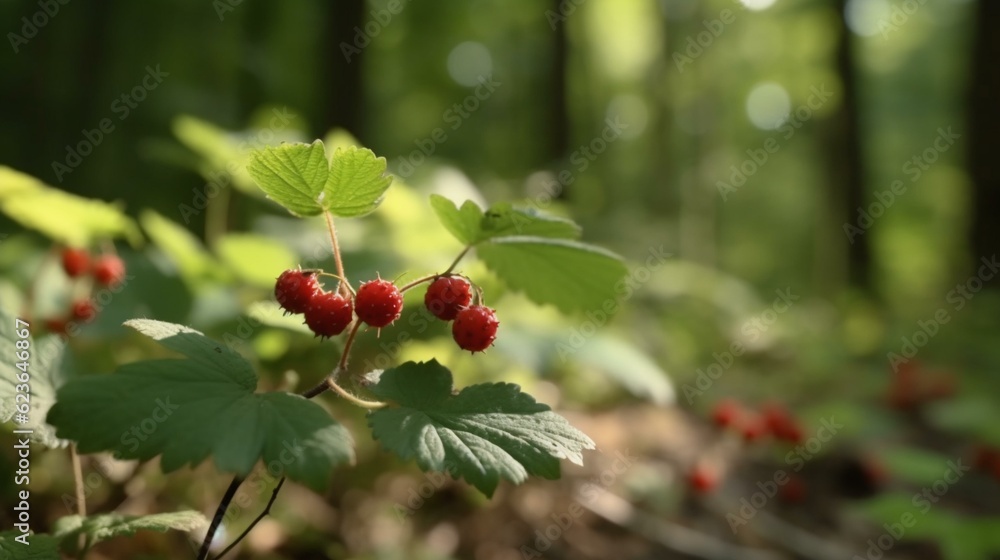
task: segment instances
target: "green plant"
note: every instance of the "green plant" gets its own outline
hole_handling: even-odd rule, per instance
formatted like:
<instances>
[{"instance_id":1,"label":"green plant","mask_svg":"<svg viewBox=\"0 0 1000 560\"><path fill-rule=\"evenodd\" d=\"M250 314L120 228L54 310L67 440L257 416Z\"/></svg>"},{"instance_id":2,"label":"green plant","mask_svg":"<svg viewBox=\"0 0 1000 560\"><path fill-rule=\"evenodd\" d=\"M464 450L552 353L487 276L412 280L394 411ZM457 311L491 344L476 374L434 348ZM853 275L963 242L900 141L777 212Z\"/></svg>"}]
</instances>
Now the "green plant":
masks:
<instances>
[{"instance_id":1,"label":"green plant","mask_svg":"<svg viewBox=\"0 0 1000 560\"><path fill-rule=\"evenodd\" d=\"M347 147L328 153L322 141L268 147L251 153L246 169L266 196L299 218L322 217L326 224L335 271L309 270L282 273L274 287L277 300L290 312L304 311L306 322L318 336L344 335L339 355L319 384L299 394L278 391L257 393L258 378L253 366L242 354L186 325L150 319L130 319L125 325L183 357L138 361L122 365L111 375L82 376L50 383L52 402L41 406L54 441L72 442L80 453L111 451L119 458L146 460L158 456L165 473L212 458L218 469L235 476L207 532L199 557L207 559L209 544L233 494L258 462L283 464L283 475L271 498L272 504L286 477L319 491L327 485L333 468L354 461L353 435L312 399L329 391L349 403L366 409L368 428L385 449L427 471L448 472L491 497L502 479L518 484L533 475L553 479L560 477L560 459L581 463L583 450L595 448L591 439L512 383L487 383L455 389L451 371L437 360L409 361L384 369L352 368L349 356L365 325L388 330L399 315L403 293L447 279L457 281L457 301L446 301L455 317L453 328L461 348L484 351L495 339L497 322L494 311L482 305L484 292L480 286L472 307L471 286L453 272L464 257L474 254L511 289L540 304L552 304L566 313L596 308L614 296L613 285L627 273L622 261L610 252L578 241L581 229L572 221L502 203L484 210L469 200L460 206L441 196L431 196L432 212L463 247L447 269L430 272L400 286L381 280L365 283L355 292L342 257L334 219L362 218L378 208L391 184L385 161L366 149ZM96 516L83 519L72 536L85 535L80 542L61 537L62 548L82 552L98 540ZM143 224L162 239L182 239L154 214L146 214ZM109 266L106 284L117 286L125 267ZM337 288L327 292L315 280L321 276L336 280ZM171 410L165 419L147 422L156 408ZM185 266L210 274L190 256ZM131 231L131 223L123 218L120 234ZM444 294L430 295L428 306L441 300ZM48 336L38 345L61 343ZM138 434L129 426L144 426Z\"/></svg>"}]
</instances>

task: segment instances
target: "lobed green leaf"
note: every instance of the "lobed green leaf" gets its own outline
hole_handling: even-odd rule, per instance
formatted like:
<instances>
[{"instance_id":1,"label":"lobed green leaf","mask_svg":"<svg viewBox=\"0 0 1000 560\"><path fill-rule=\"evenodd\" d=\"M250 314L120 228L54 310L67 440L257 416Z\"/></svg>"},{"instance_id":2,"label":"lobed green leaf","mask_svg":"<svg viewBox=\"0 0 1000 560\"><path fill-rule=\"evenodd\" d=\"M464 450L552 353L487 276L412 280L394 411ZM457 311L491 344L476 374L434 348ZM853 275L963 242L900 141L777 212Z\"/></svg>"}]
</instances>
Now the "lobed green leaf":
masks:
<instances>
[{"instance_id":1,"label":"lobed green leaf","mask_svg":"<svg viewBox=\"0 0 1000 560\"><path fill-rule=\"evenodd\" d=\"M582 450L595 448L593 441L543 404L537 402L514 384L496 383L471 386L453 395L451 372L433 360L421 363L408 362L396 368L384 371L369 389L380 398L393 402L396 406L370 412L369 423L374 436L383 446L404 459L413 459L425 471L447 472L455 478L463 478L488 496L492 496L501 478L517 484L534 475L554 480L560 476L559 459L567 459L578 464L582 463Z\"/></svg>"},{"instance_id":2,"label":"lobed green leaf","mask_svg":"<svg viewBox=\"0 0 1000 560\"><path fill-rule=\"evenodd\" d=\"M58 390L56 403L48 413L48 420L57 430L57 435L77 442L80 452L114 451L119 458L146 460L161 454L161 465L165 472L200 463L210 455L219 469L246 477L258 461L282 470L287 477L319 490L327 484L332 467L354 460L352 436L317 404L300 396L286 393L254 394L257 378L251 366L238 353L185 326L149 320L132 320L126 324L187 358L135 362L120 367L114 374L73 379Z\"/></svg>"}]
</instances>

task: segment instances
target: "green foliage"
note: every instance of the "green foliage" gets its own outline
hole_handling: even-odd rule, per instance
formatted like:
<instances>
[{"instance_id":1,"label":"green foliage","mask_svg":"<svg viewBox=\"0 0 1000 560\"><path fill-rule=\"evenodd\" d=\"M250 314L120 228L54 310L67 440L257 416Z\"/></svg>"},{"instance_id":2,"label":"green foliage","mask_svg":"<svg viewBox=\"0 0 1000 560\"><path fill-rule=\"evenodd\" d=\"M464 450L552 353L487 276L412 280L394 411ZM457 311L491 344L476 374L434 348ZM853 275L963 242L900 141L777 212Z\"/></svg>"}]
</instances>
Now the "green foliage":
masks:
<instances>
[{"instance_id":1,"label":"green foliage","mask_svg":"<svg viewBox=\"0 0 1000 560\"><path fill-rule=\"evenodd\" d=\"M921 485L930 484L942 478L943 474L948 470L948 458L940 454L911 447L895 447L883 451L882 458L890 471L901 478L912 483Z\"/></svg>"},{"instance_id":2,"label":"green foliage","mask_svg":"<svg viewBox=\"0 0 1000 560\"><path fill-rule=\"evenodd\" d=\"M540 304L550 303L565 312L588 310L598 311L608 302L615 303L615 285L627 272L625 265L616 255L598 247L569 240L514 236L495 238L477 247L479 257L513 289L524 292L530 299Z\"/></svg>"},{"instance_id":3,"label":"green foliage","mask_svg":"<svg viewBox=\"0 0 1000 560\"><path fill-rule=\"evenodd\" d=\"M6 215L26 228L33 229L60 243L76 246L88 246L99 240L114 237L123 237L133 244L141 243L141 237L133 220L123 213L117 205L78 196L50 187L30 176L0 165L0 208Z\"/></svg>"},{"instance_id":4,"label":"green foliage","mask_svg":"<svg viewBox=\"0 0 1000 560\"><path fill-rule=\"evenodd\" d=\"M12 360L16 355L15 341L19 340L15 331L15 320L0 307L0 350L7 359L0 360L0 423L11 421L16 411L14 407L18 384L17 376L24 373L17 364L22 363L28 365L30 393L30 402L29 423L17 427L34 430L33 440L49 447L61 447L66 443L56 438L54 429L45 422L45 416L55 401L57 389L64 384L69 374L70 367L68 354L65 350L65 344L58 336L47 336L37 339L27 339L30 343L29 349L30 359L22 362Z\"/></svg>"},{"instance_id":5,"label":"green foliage","mask_svg":"<svg viewBox=\"0 0 1000 560\"><path fill-rule=\"evenodd\" d=\"M497 203L485 212L472 201L465 201L459 208L452 201L439 195L431 195L431 204L440 221L461 242L473 245L496 238L511 236L534 236L548 238L563 238L574 239L580 236L581 230L579 226L570 220L545 214L537 210L517 208L508 203Z\"/></svg>"},{"instance_id":6,"label":"green foliage","mask_svg":"<svg viewBox=\"0 0 1000 560\"><path fill-rule=\"evenodd\" d=\"M995 531L1000 524L1000 517L969 517L933 504L926 498L897 493L880 496L869 500L860 506L861 512L877 523L880 528L886 525L895 525L906 530L901 539L930 539L941 543L942 552L947 560L990 560L1000 549L1000 532Z\"/></svg>"},{"instance_id":7,"label":"green foliage","mask_svg":"<svg viewBox=\"0 0 1000 560\"><path fill-rule=\"evenodd\" d=\"M327 210L336 216L347 217L363 216L376 210L391 182L391 178L385 175L386 163L385 158L377 158L370 150L353 147L337 149L328 161L322 140L310 144L294 143L256 151L251 155L247 170L267 196L297 216L316 216Z\"/></svg>"},{"instance_id":8,"label":"green foliage","mask_svg":"<svg viewBox=\"0 0 1000 560\"><path fill-rule=\"evenodd\" d=\"M649 400L656 404L665 406L673 403L676 397L674 389L666 372L646 355L640 351L631 343L608 336L595 336L577 349L571 357L581 368L593 368L602 371L632 394Z\"/></svg>"},{"instance_id":9,"label":"green foliage","mask_svg":"<svg viewBox=\"0 0 1000 560\"><path fill-rule=\"evenodd\" d=\"M73 541L80 534L86 535L88 546L102 541L121 536L130 536L141 530L148 530L166 532L170 530L191 531L207 526L209 521L198 511L179 511L175 512L139 516L125 515L117 513L100 514L84 517L77 515L66 516L56 521L53 532L54 536L65 543Z\"/></svg>"},{"instance_id":10,"label":"green foliage","mask_svg":"<svg viewBox=\"0 0 1000 560\"><path fill-rule=\"evenodd\" d=\"M51 560L59 558L59 539L51 535L45 534L32 534L27 537L28 546L14 540L20 533L13 531L0 532L0 552L4 552L0 556L5 560Z\"/></svg>"},{"instance_id":11,"label":"green foliage","mask_svg":"<svg viewBox=\"0 0 1000 560\"><path fill-rule=\"evenodd\" d=\"M215 248L221 260L237 277L249 284L263 288L273 289L277 272L294 267L297 260L296 255L282 243L262 235L230 233L220 238Z\"/></svg>"},{"instance_id":12,"label":"green foliage","mask_svg":"<svg viewBox=\"0 0 1000 560\"><path fill-rule=\"evenodd\" d=\"M168 472L187 464L200 464L210 453L219 469L246 476L258 460L282 465L286 476L317 489L324 487L334 466L354 460L350 434L317 404L296 395L285 393L254 394L258 378L249 364L238 354L188 327L149 320L133 320L125 324L188 358L134 362L121 367L112 375L77 378L62 387L48 417L60 436L77 441L80 452L113 451L123 458L145 460L162 454L161 466Z\"/></svg>"},{"instance_id":13,"label":"green foliage","mask_svg":"<svg viewBox=\"0 0 1000 560\"><path fill-rule=\"evenodd\" d=\"M477 248L478 257L513 289L523 292L537 304L552 304L564 312L599 310L608 302L614 302L616 283L627 274L627 268L617 255L598 247L572 240L580 235L580 228L571 221L547 215L533 209L517 209L508 204L495 205L484 213L475 203L466 200L460 208L444 197L432 195L431 204L441 222L459 241Z\"/></svg>"},{"instance_id":14,"label":"green foliage","mask_svg":"<svg viewBox=\"0 0 1000 560\"><path fill-rule=\"evenodd\" d=\"M199 511L180 511L142 516L135 516L116 513L101 514L84 517L77 515L65 516L55 521L52 534L33 534L28 536L28 547L14 540L20 533L13 531L0 532L0 558L7 560L51 560L60 557L60 547L66 550L77 550L77 536L85 535L87 548L102 541L121 536L130 536L141 530L164 532L172 530L191 531L208 526L208 521Z\"/></svg>"},{"instance_id":15,"label":"green foliage","mask_svg":"<svg viewBox=\"0 0 1000 560\"><path fill-rule=\"evenodd\" d=\"M520 484L531 474L553 479L560 476L559 459L564 458L578 464L582 463L582 450L595 448L593 441L567 423L563 418L521 391L517 385L505 383L474 385L453 395L451 372L433 360L421 363L409 362L383 372L369 389L379 397L393 402L396 406L371 412L368 420L374 437L390 450L404 459L414 459L424 471L448 472L456 478L462 477L488 496L492 496L501 478Z\"/></svg>"},{"instance_id":16,"label":"green foliage","mask_svg":"<svg viewBox=\"0 0 1000 560\"><path fill-rule=\"evenodd\" d=\"M140 222L149 237L158 248L165 253L176 266L181 277L190 284L195 284L202 279L217 274L218 268L214 260L199 239L182 226L170 220L151 210L144 210L140 216Z\"/></svg>"}]
</instances>

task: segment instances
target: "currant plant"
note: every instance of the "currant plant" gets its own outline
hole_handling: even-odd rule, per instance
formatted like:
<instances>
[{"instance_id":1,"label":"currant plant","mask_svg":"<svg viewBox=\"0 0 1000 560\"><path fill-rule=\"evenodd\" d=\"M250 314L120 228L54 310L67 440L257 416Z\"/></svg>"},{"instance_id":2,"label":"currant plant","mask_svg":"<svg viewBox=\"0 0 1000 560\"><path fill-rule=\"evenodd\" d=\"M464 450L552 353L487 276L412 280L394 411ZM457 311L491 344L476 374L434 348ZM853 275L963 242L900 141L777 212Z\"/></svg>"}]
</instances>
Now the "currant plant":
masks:
<instances>
[{"instance_id":1,"label":"currant plant","mask_svg":"<svg viewBox=\"0 0 1000 560\"><path fill-rule=\"evenodd\" d=\"M615 296L614 286L627 272L622 260L611 252L579 241L581 230L574 222L538 211L500 203L485 209L468 200L459 206L444 197L431 196L427 209L464 246L445 270L382 271L386 277L415 279L399 283L378 277L355 284L340 249L335 221L366 217L379 207L392 183L384 160L365 148L341 147L328 153L322 141L268 147L251 153L245 170L267 197L300 219L323 218L329 238L333 270L296 267L270 271L275 300L286 313L298 317L320 340L337 336L340 355L329 365L322 382L300 394L257 391L258 375L245 356L190 327L152 319L130 319L125 325L179 356L123 364L111 375L75 377L59 385L45 419L60 441L72 442L81 453L112 452L119 459L148 460L158 456L164 473L211 459L219 470L235 476L225 495L230 498L257 463L286 465L271 502L286 478L321 492L337 466L354 463L353 435L313 399L327 392L366 410L371 435L384 449L429 471L447 472L491 497L503 479L518 485L530 476L557 479L563 458L579 464L594 441L512 383L487 383L455 389L452 372L436 359L369 371L352 367L350 354L358 337L393 328L403 309L405 293L425 289L423 303L434 317L450 323L456 346L474 353L486 351L501 335L502 313L487 304L488 293L458 269L465 258L478 257L510 290L521 292L534 302L570 313L594 309ZM125 267L109 258L63 254L67 273L92 274L96 283L112 286L121 281ZM141 220L152 237L182 239L161 216L147 212ZM173 411L140 438L128 437L127 427L142 424L158 406ZM198 555L204 559L229 502L225 498L216 512ZM189 258L183 266L205 272L207 265Z\"/></svg>"}]
</instances>

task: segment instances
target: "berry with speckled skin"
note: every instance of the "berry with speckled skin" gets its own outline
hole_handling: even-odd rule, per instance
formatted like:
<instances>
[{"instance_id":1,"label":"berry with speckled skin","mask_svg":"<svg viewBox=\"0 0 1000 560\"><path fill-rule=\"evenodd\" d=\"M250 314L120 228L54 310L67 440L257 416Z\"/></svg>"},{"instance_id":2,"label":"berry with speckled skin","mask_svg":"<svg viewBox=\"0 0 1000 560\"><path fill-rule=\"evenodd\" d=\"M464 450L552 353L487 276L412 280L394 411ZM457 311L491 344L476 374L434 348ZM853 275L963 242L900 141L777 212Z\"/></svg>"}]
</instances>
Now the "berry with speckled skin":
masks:
<instances>
[{"instance_id":1,"label":"berry with speckled skin","mask_svg":"<svg viewBox=\"0 0 1000 560\"><path fill-rule=\"evenodd\" d=\"M471 301L472 296L470 283L457 275L448 277L440 277L433 281L428 288L424 298L425 306L434 316L442 320L449 321L453 320L461 310L467 307Z\"/></svg>"},{"instance_id":2,"label":"berry with speckled skin","mask_svg":"<svg viewBox=\"0 0 1000 560\"><path fill-rule=\"evenodd\" d=\"M291 269L281 273L276 281L274 293L279 305L289 313L304 313L315 296L321 292L321 288L314 272Z\"/></svg>"},{"instance_id":3,"label":"berry with speckled skin","mask_svg":"<svg viewBox=\"0 0 1000 560\"><path fill-rule=\"evenodd\" d=\"M499 324L493 309L485 306L477 305L459 311L452 326L453 337L460 348L475 353L489 348L494 342Z\"/></svg>"},{"instance_id":4,"label":"berry with speckled skin","mask_svg":"<svg viewBox=\"0 0 1000 560\"><path fill-rule=\"evenodd\" d=\"M330 337L338 335L346 329L353 319L353 310L351 301L333 292L319 292L313 296L304 313L305 317L305 323L318 337Z\"/></svg>"},{"instance_id":5,"label":"berry with speckled skin","mask_svg":"<svg viewBox=\"0 0 1000 560\"><path fill-rule=\"evenodd\" d=\"M360 286L355 297L355 312L361 321L373 327L380 328L387 326L399 318L403 304L402 296L395 284L385 280L377 279L365 283Z\"/></svg>"}]
</instances>

